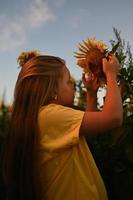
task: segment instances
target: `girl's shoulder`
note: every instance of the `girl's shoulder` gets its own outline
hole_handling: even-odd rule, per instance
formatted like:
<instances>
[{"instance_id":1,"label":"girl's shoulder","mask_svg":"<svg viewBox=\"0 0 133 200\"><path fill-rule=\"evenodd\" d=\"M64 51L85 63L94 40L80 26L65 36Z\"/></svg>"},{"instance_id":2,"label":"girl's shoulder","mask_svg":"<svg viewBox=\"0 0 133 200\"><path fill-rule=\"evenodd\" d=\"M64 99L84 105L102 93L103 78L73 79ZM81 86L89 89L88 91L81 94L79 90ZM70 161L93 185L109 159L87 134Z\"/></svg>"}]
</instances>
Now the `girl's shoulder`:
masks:
<instances>
[{"instance_id":1,"label":"girl's shoulder","mask_svg":"<svg viewBox=\"0 0 133 200\"><path fill-rule=\"evenodd\" d=\"M40 118L44 118L44 117L48 119L48 118L55 121L57 120L58 122L59 118L61 122L63 120L64 122L64 119L69 120L73 118L78 118L82 116L83 116L84 112L79 110L77 110L73 108L57 104L53 104L54 103L41 107L39 114Z\"/></svg>"},{"instance_id":2,"label":"girl's shoulder","mask_svg":"<svg viewBox=\"0 0 133 200\"><path fill-rule=\"evenodd\" d=\"M76 109L62 105L57 104L53 103L51 103L47 105L41 107L39 111L42 112L43 111L47 112L48 111L54 111L54 112L59 110L63 110L61 111L66 110L73 111Z\"/></svg>"},{"instance_id":3,"label":"girl's shoulder","mask_svg":"<svg viewBox=\"0 0 133 200\"><path fill-rule=\"evenodd\" d=\"M52 103L49 104L41 107L40 110L45 109L55 108L56 106L56 108L59 107L65 107L63 106L58 104Z\"/></svg>"}]
</instances>

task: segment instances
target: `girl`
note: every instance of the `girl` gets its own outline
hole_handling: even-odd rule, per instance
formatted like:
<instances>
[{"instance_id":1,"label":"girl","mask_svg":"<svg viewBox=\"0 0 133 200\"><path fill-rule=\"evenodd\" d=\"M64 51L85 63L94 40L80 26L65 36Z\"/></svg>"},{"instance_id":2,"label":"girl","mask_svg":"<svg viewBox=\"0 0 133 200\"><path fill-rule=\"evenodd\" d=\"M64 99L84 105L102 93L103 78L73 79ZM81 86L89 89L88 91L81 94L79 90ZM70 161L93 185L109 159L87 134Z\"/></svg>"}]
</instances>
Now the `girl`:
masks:
<instances>
[{"instance_id":1,"label":"girl","mask_svg":"<svg viewBox=\"0 0 133 200\"><path fill-rule=\"evenodd\" d=\"M83 81L88 90L87 93L87 107L85 112L72 109L74 98L74 85L71 79L70 73L63 60L57 57L44 55L37 55L33 52L23 53L18 59L22 68L19 74L16 84L13 103L10 127L10 131L8 136L3 165L4 165L4 178L7 191L7 200L14 200L89 200L107 200L107 196L104 184L86 142L84 136L88 134L100 133L122 125L122 105L121 98L116 78L119 68L119 64L115 56L112 55L109 60L103 59L103 68L107 81L107 93L105 102L102 112L95 111L97 86L97 79L87 81L83 75Z\"/></svg>"}]
</instances>

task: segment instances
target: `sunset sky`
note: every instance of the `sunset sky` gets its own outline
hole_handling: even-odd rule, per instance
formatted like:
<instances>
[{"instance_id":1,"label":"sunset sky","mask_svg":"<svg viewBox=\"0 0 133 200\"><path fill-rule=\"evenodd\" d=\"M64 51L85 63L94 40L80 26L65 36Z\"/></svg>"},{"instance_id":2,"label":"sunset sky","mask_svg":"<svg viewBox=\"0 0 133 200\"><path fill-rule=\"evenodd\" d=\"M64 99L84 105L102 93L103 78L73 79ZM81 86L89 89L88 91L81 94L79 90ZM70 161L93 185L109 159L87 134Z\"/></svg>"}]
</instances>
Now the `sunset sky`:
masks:
<instances>
[{"instance_id":1,"label":"sunset sky","mask_svg":"<svg viewBox=\"0 0 133 200\"><path fill-rule=\"evenodd\" d=\"M13 92L18 72L17 57L22 51L29 50L39 50L43 54L55 55L64 58L69 69L72 75L78 80L81 76L81 70L76 65L76 64L73 52L77 50L77 44L88 37L96 37L96 39L105 41L109 45L110 39L114 39L114 36L112 27L115 27L121 31L121 36L129 42L133 49L133 0L4 0L0 0L0 98L1 100L4 89L6 89L6 101L11 104L13 97Z\"/></svg>"}]
</instances>

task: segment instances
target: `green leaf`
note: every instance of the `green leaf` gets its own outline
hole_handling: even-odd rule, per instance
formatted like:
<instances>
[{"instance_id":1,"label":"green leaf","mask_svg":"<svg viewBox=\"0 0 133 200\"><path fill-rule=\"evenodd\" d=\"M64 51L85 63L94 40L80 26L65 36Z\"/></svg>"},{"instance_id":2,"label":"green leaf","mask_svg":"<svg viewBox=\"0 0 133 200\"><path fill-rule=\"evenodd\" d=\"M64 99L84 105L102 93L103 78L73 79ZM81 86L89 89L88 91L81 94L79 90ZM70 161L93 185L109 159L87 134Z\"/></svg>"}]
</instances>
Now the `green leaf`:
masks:
<instances>
[{"instance_id":1,"label":"green leaf","mask_svg":"<svg viewBox=\"0 0 133 200\"><path fill-rule=\"evenodd\" d=\"M113 47L110 53L115 53L118 48L120 44L120 41L118 41Z\"/></svg>"}]
</instances>

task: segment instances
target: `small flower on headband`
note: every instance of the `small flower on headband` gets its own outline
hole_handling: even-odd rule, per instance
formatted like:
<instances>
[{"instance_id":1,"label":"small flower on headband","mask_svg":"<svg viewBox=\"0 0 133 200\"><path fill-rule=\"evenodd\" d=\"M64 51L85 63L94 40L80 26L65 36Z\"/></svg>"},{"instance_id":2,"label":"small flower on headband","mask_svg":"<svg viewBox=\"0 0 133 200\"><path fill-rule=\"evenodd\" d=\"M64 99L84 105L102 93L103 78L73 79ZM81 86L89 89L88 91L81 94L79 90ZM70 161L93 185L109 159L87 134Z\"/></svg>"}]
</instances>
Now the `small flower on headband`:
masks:
<instances>
[{"instance_id":1,"label":"small flower on headband","mask_svg":"<svg viewBox=\"0 0 133 200\"><path fill-rule=\"evenodd\" d=\"M27 62L32 58L40 55L40 52L36 50L32 51L25 51L20 54L17 60L17 61L19 65L19 67L23 67L25 64Z\"/></svg>"},{"instance_id":2,"label":"small flower on headband","mask_svg":"<svg viewBox=\"0 0 133 200\"><path fill-rule=\"evenodd\" d=\"M84 72L89 75L92 74L93 74L98 77L100 86L104 85L106 83L106 79L102 69L102 59L104 58L108 58L109 54L111 53L115 53L116 50L119 45L118 43L114 46L112 50L109 52L107 45L103 42L102 41L98 41L94 38L89 38L81 44L79 44L78 50L80 51L76 52L75 51L75 56L77 59L77 65L78 65L83 68Z\"/></svg>"}]
</instances>

